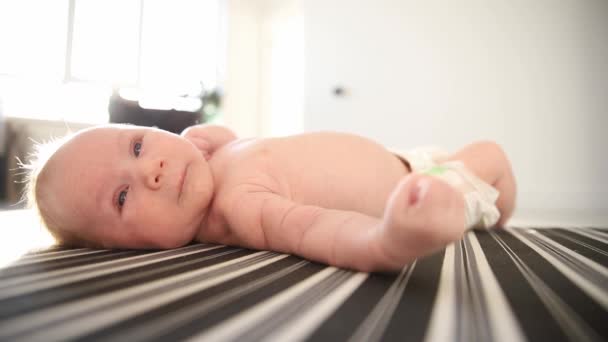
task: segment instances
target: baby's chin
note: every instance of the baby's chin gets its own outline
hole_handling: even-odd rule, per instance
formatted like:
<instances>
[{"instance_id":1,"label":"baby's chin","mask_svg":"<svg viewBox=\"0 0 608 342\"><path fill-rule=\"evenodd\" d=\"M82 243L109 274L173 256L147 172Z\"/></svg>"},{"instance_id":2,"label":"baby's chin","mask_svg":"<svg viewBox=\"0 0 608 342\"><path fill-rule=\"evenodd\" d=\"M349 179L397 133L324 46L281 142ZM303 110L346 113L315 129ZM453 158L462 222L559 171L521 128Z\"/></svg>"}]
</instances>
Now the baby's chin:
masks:
<instances>
[{"instance_id":1,"label":"baby's chin","mask_svg":"<svg viewBox=\"0 0 608 342\"><path fill-rule=\"evenodd\" d=\"M176 236L166 237L153 242L150 248L157 249L173 249L182 247L188 244L194 240L194 234L184 234L180 236Z\"/></svg>"},{"instance_id":2,"label":"baby's chin","mask_svg":"<svg viewBox=\"0 0 608 342\"><path fill-rule=\"evenodd\" d=\"M114 246L107 246L112 248L127 249L132 249L155 250L162 250L179 248L184 246L188 244L191 240L177 239L168 239L163 241L160 240L156 241L136 242L123 244Z\"/></svg>"},{"instance_id":3,"label":"baby's chin","mask_svg":"<svg viewBox=\"0 0 608 342\"><path fill-rule=\"evenodd\" d=\"M174 249L182 247L188 244L191 240L183 240L181 241L177 241L163 242L158 244L154 247L152 248L157 249Z\"/></svg>"},{"instance_id":4,"label":"baby's chin","mask_svg":"<svg viewBox=\"0 0 608 342\"><path fill-rule=\"evenodd\" d=\"M173 249L182 247L188 244L194 240L195 234L189 231L178 234L176 230L172 230L171 234L155 234L151 232L146 236L142 238L133 238L126 241L124 240L111 245L104 245L105 248L132 249L157 250Z\"/></svg>"}]
</instances>

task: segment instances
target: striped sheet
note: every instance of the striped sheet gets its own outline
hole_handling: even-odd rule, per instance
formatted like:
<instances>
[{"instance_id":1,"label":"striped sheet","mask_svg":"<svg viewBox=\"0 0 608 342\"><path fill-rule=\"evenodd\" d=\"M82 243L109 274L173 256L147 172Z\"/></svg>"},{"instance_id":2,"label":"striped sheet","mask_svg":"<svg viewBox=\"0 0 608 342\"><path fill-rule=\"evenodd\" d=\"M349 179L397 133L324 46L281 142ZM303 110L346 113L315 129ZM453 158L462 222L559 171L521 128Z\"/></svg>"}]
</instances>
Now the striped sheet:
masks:
<instances>
[{"instance_id":1,"label":"striped sheet","mask_svg":"<svg viewBox=\"0 0 608 342\"><path fill-rule=\"evenodd\" d=\"M460 241L431 256L417 260L397 274L370 274L350 271L309 262L297 257L276 253L205 244L197 244L174 250L152 252L79 249L69 250L56 248L29 254L0 270L0 340L23 341L86 340L164 341L168 340L359 341L527 341L608 341L608 230L597 228L575 229L549 229L513 228L505 230L470 232Z\"/></svg>"}]
</instances>

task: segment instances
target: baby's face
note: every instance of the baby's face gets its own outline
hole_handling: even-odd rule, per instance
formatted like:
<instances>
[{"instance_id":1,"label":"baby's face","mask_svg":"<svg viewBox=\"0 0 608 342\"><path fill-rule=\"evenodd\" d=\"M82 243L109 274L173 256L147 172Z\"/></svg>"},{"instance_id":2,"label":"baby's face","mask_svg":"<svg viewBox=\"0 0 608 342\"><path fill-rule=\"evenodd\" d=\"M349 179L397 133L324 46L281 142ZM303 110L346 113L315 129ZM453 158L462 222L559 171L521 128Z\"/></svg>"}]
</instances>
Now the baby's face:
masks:
<instances>
[{"instance_id":1,"label":"baby's face","mask_svg":"<svg viewBox=\"0 0 608 342\"><path fill-rule=\"evenodd\" d=\"M186 244L194 238L210 203L213 193L213 179L209 165L201 153L192 143L180 136L156 129L138 127L110 126L84 131L62 146L49 162L49 189L54 199L50 205L56 221L67 229L74 231L87 240L92 240L106 247L131 248L172 248Z\"/></svg>"}]
</instances>

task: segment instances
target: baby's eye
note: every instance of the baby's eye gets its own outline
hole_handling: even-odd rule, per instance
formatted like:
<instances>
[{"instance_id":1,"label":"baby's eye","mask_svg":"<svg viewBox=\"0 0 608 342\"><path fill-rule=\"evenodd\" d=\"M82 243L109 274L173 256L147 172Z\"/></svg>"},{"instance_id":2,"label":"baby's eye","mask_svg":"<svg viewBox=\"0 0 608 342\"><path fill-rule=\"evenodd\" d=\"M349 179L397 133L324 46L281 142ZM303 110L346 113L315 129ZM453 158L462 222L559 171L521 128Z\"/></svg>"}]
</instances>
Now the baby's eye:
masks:
<instances>
[{"instance_id":1,"label":"baby's eye","mask_svg":"<svg viewBox=\"0 0 608 342\"><path fill-rule=\"evenodd\" d=\"M120 210L123 206L126 200L128 189L124 189L126 190L122 190L119 194L117 202L119 208Z\"/></svg>"},{"instance_id":2,"label":"baby's eye","mask_svg":"<svg viewBox=\"0 0 608 342\"><path fill-rule=\"evenodd\" d=\"M133 152L136 157L138 157L140 153L142 145L142 143L140 142L136 142L133 147Z\"/></svg>"}]
</instances>

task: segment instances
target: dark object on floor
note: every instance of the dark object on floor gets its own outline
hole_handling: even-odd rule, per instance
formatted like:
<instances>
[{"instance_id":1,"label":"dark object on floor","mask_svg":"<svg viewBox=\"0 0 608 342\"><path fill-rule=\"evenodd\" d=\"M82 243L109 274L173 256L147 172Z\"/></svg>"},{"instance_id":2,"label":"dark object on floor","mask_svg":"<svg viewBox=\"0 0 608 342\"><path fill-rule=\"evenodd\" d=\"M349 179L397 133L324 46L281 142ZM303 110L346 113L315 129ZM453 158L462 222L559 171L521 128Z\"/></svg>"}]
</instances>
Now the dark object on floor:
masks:
<instances>
[{"instance_id":1,"label":"dark object on floor","mask_svg":"<svg viewBox=\"0 0 608 342\"><path fill-rule=\"evenodd\" d=\"M201 115L199 111L180 111L173 109L167 110L142 108L137 101L133 101L125 99L118 94L118 92L113 92L109 102L110 123L126 123L140 126L155 127L178 134L182 132L185 128L201 123Z\"/></svg>"},{"instance_id":2,"label":"dark object on floor","mask_svg":"<svg viewBox=\"0 0 608 342\"><path fill-rule=\"evenodd\" d=\"M83 340L178 340L194 337L210 340L257 340L270 337L280 340L340 341L350 339L364 341L419 340L492 341L517 341L608 340L608 230L592 228L580 229L521 229L503 231L471 232L461 241L432 256L418 260L397 275L358 273L312 263L293 256L221 246L197 244L174 250L157 252L53 249L28 255L0 271L0 340L59 340L75 338Z\"/></svg>"},{"instance_id":3,"label":"dark object on floor","mask_svg":"<svg viewBox=\"0 0 608 342\"><path fill-rule=\"evenodd\" d=\"M6 180L8 176L7 173L7 164L6 156L2 154L0 154L0 207L4 204L7 199L6 190Z\"/></svg>"}]
</instances>

